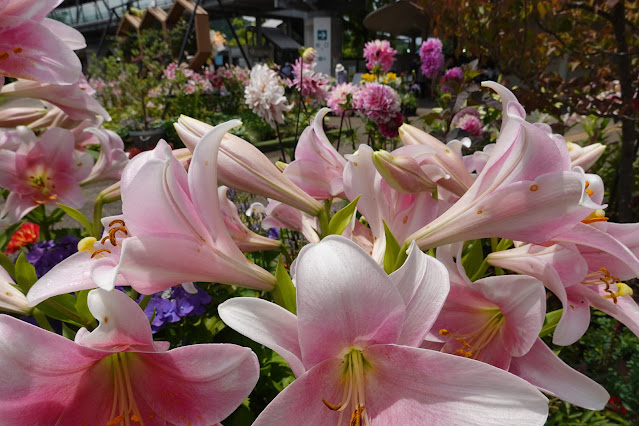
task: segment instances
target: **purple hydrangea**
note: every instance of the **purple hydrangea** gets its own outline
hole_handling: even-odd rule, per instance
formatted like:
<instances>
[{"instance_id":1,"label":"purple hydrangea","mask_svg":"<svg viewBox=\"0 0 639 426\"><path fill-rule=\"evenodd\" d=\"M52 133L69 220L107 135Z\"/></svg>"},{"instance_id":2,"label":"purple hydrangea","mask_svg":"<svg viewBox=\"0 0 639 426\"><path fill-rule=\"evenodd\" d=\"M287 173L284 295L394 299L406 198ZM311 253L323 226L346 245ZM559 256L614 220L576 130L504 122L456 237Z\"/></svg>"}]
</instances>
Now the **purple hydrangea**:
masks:
<instances>
[{"instance_id":1,"label":"purple hydrangea","mask_svg":"<svg viewBox=\"0 0 639 426\"><path fill-rule=\"evenodd\" d=\"M206 305L211 302L212 298L206 291L196 288L198 293L192 294L188 293L182 286L175 286L164 291L153 294L145 310L145 314L149 319L153 318L151 324L152 332L155 333L160 330L168 323L174 323L180 321L183 317L192 316L198 316L206 313Z\"/></svg>"},{"instance_id":2,"label":"purple hydrangea","mask_svg":"<svg viewBox=\"0 0 639 426\"><path fill-rule=\"evenodd\" d=\"M445 61L444 60L444 56L442 52L442 42L437 38L428 38L422 45L419 52L422 63L421 70L424 75L429 78L434 78L443 69Z\"/></svg>"},{"instance_id":3,"label":"purple hydrangea","mask_svg":"<svg viewBox=\"0 0 639 426\"><path fill-rule=\"evenodd\" d=\"M66 235L57 242L52 240L39 242L35 243L26 256L27 260L35 267L36 275L39 278L45 274L56 265L71 255L77 252L77 245L80 239L71 235Z\"/></svg>"}]
</instances>

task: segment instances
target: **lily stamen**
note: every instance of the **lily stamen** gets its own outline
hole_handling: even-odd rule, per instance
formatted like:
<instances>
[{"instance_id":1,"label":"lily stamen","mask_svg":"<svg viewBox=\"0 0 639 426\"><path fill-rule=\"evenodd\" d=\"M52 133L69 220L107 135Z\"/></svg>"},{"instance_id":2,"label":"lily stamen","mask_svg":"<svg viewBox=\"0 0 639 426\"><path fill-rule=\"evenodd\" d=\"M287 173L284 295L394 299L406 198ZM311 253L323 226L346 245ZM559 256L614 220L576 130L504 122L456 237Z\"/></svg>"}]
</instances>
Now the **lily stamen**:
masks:
<instances>
[{"instance_id":1,"label":"lily stamen","mask_svg":"<svg viewBox=\"0 0 639 426\"><path fill-rule=\"evenodd\" d=\"M633 291L631 287L624 283L618 278L610 274L608 270L604 267L597 271L588 274L587 277L592 277L595 279L584 280L583 284L587 286L597 286L604 285L603 291L608 294L604 294L603 297L608 299L612 299L614 304L617 304L618 298L626 296L633 295ZM611 285L616 285L616 291L613 291Z\"/></svg>"},{"instance_id":2,"label":"lily stamen","mask_svg":"<svg viewBox=\"0 0 639 426\"><path fill-rule=\"evenodd\" d=\"M505 320L504 316L500 311L495 314L478 329L472 332L463 334L452 333L447 329L441 328L438 333L442 336L449 336L449 342L451 338L461 346L452 353L468 358L478 359L482 351L493 339L498 333Z\"/></svg>"},{"instance_id":3,"label":"lily stamen","mask_svg":"<svg viewBox=\"0 0 639 426\"><path fill-rule=\"evenodd\" d=\"M91 254L91 258L93 258L99 255L103 252L111 253L111 251L105 248L103 249L96 250Z\"/></svg>"},{"instance_id":4,"label":"lily stamen","mask_svg":"<svg viewBox=\"0 0 639 426\"><path fill-rule=\"evenodd\" d=\"M331 410L340 412L337 424L338 426L342 425L345 410L349 405L354 408L348 425L362 425L362 421L368 426L370 426L370 421L364 412L365 408L364 360L361 351L353 348L345 357L343 369L343 374L345 377L345 384L341 401L337 404L333 404L322 398L322 402Z\"/></svg>"}]
</instances>

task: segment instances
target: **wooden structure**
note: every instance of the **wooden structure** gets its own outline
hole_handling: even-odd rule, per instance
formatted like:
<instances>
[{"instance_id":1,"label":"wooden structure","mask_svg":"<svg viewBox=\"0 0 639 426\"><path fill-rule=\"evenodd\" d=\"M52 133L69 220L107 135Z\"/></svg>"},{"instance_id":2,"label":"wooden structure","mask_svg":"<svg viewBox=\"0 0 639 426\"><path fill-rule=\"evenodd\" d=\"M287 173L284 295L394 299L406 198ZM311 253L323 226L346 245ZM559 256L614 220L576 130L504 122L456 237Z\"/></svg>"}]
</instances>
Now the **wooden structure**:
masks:
<instances>
[{"instance_id":1,"label":"wooden structure","mask_svg":"<svg viewBox=\"0 0 639 426\"><path fill-rule=\"evenodd\" d=\"M189 63L189 67L193 69L199 69L206 61L212 53L209 24L209 17L207 12L200 6L189 0L175 0L168 12L158 7L148 7L139 17L135 14L129 13L124 14L117 30L116 35L121 36L125 36L134 31L139 35L140 30L151 27L155 22L160 22L165 38L168 37L168 29L176 25L185 12L190 13L193 24L194 32L196 40L196 51Z\"/></svg>"}]
</instances>

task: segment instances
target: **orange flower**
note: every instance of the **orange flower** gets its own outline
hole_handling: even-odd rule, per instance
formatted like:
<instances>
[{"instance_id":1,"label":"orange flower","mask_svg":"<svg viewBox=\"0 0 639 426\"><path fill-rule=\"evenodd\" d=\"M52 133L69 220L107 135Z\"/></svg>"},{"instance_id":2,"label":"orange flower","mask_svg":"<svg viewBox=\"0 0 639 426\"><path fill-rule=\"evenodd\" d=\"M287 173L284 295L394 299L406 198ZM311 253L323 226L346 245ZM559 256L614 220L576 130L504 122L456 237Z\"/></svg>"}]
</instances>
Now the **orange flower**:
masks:
<instances>
[{"instance_id":1,"label":"orange flower","mask_svg":"<svg viewBox=\"0 0 639 426\"><path fill-rule=\"evenodd\" d=\"M27 222L25 223L13 234L5 252L8 254L13 253L17 251L21 248L27 245L35 243L38 239L40 234L40 229L39 225Z\"/></svg>"}]
</instances>

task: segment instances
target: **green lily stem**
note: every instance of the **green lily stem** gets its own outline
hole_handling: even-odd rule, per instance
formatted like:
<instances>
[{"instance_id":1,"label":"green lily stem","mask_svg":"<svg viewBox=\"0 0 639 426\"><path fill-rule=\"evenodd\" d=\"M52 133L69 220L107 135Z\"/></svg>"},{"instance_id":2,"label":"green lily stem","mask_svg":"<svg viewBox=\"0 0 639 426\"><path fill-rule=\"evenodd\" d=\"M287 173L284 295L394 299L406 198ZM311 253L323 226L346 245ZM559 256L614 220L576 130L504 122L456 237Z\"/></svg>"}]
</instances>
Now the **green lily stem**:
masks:
<instances>
[{"instance_id":1,"label":"green lily stem","mask_svg":"<svg viewBox=\"0 0 639 426\"><path fill-rule=\"evenodd\" d=\"M132 300L137 301L138 296L139 298L139 293L137 291L132 288L130 290L130 294L129 296Z\"/></svg>"},{"instance_id":2,"label":"green lily stem","mask_svg":"<svg viewBox=\"0 0 639 426\"><path fill-rule=\"evenodd\" d=\"M397 270L403 265L406 260L408 256L407 252L410 246L410 242L406 242L400 247L394 267L393 271Z\"/></svg>"},{"instance_id":3,"label":"green lily stem","mask_svg":"<svg viewBox=\"0 0 639 426\"><path fill-rule=\"evenodd\" d=\"M320 239L322 239L329 234L329 216L328 209L330 208L330 204L327 208L325 203L325 209L321 210L318 214L319 226L319 233Z\"/></svg>"},{"instance_id":4,"label":"green lily stem","mask_svg":"<svg viewBox=\"0 0 639 426\"><path fill-rule=\"evenodd\" d=\"M102 232L102 226L101 222L103 205L104 205L104 200L102 195L98 195L94 203L93 224L93 231L92 236L97 239L101 238Z\"/></svg>"}]
</instances>

